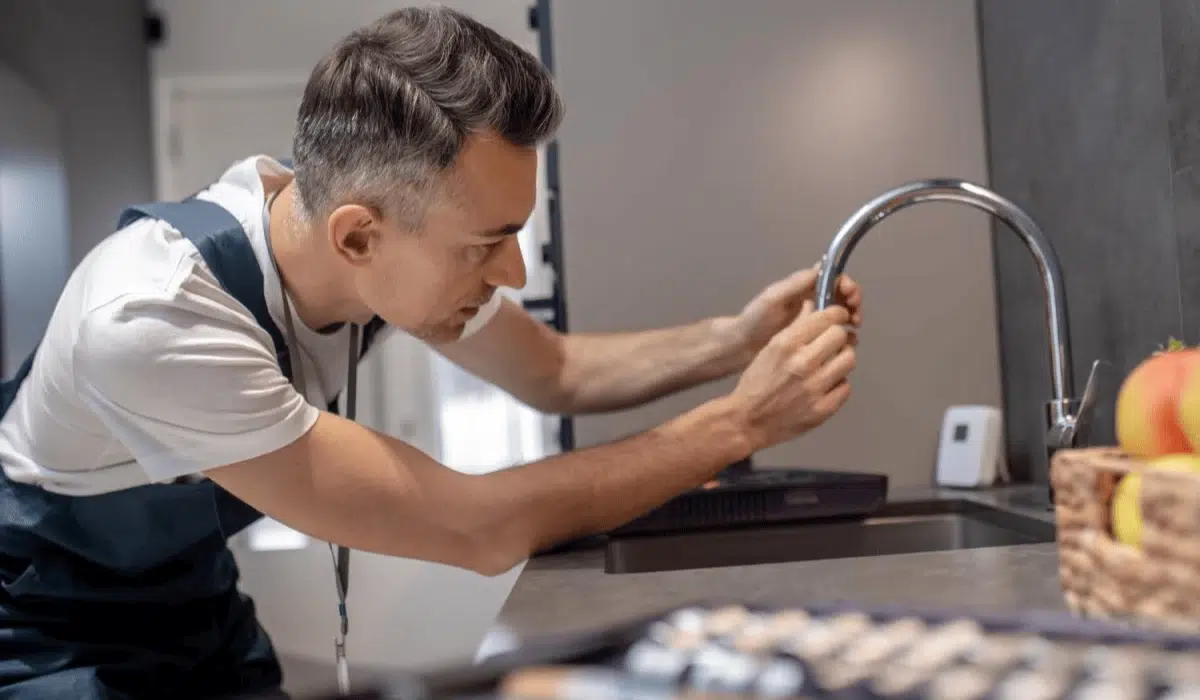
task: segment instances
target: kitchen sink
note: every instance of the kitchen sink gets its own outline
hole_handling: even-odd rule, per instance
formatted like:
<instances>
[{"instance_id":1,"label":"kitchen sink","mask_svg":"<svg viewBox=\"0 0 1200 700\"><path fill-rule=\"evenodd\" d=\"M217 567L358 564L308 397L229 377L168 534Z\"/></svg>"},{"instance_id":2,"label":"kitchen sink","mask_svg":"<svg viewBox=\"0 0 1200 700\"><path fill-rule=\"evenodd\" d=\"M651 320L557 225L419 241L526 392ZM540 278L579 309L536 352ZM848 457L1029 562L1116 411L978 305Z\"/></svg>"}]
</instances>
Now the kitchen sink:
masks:
<instances>
[{"instance_id":1,"label":"kitchen sink","mask_svg":"<svg viewBox=\"0 0 1200 700\"><path fill-rule=\"evenodd\" d=\"M606 548L606 572L617 574L717 567L967 549L1054 542L1054 523L965 500L929 500L886 504L866 519L821 521L780 525L747 527L610 538Z\"/></svg>"}]
</instances>

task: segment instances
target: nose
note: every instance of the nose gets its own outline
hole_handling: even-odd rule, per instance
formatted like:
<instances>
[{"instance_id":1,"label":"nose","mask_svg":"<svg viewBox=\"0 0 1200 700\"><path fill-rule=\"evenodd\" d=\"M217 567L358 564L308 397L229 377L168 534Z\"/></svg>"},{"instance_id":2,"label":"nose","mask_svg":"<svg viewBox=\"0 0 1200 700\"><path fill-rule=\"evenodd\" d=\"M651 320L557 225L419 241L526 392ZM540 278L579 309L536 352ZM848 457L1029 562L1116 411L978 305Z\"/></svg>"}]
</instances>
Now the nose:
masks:
<instances>
[{"instance_id":1,"label":"nose","mask_svg":"<svg viewBox=\"0 0 1200 700\"><path fill-rule=\"evenodd\" d=\"M489 266L485 273L485 282L494 287L508 287L514 289L522 289L527 281L526 270L517 235L512 235L505 239L501 244L490 262Z\"/></svg>"}]
</instances>

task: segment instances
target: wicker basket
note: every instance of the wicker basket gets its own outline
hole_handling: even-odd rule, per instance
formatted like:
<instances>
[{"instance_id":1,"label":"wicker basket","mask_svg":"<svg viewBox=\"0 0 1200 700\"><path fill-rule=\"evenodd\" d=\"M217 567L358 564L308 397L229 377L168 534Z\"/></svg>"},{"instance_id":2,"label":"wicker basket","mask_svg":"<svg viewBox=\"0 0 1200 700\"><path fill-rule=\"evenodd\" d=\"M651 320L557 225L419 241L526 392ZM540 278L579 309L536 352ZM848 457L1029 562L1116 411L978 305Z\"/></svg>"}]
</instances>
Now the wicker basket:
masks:
<instances>
[{"instance_id":1,"label":"wicker basket","mask_svg":"<svg viewBox=\"0 0 1200 700\"><path fill-rule=\"evenodd\" d=\"M1055 491L1060 580L1067 606L1080 616L1128 619L1174 630L1193 632L1200 630L1200 475L1186 472L1146 469L1145 464L1122 454L1119 449L1102 447L1058 451L1051 462L1051 478ZM1142 549L1119 543L1111 532L1111 504L1117 482L1130 471L1142 471Z\"/></svg>"}]
</instances>

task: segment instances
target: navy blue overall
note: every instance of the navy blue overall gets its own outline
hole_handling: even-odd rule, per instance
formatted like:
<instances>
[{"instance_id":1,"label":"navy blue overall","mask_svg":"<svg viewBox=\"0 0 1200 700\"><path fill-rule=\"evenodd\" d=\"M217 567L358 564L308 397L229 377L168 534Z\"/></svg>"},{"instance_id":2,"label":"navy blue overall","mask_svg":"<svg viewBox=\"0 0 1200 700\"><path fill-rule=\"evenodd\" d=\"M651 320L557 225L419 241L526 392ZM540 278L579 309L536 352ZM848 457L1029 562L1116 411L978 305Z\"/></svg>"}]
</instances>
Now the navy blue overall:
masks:
<instances>
[{"instance_id":1,"label":"navy blue overall","mask_svg":"<svg viewBox=\"0 0 1200 700\"><path fill-rule=\"evenodd\" d=\"M119 700L150 698L276 697L282 674L270 640L257 621L253 601L237 592L238 569L225 540L262 517L260 513L209 480L146 485L112 493L82 497L66 496L8 480L0 470L0 700ZM245 233L234 216L218 205L194 199L133 207L122 214L118 228L144 216L165 220L194 242L213 274L229 293L249 309L274 342L282 371L291 380L291 365L284 340L266 309L262 272ZM15 377L2 384L0 416L9 409L34 360L32 353Z\"/></svg>"}]
</instances>

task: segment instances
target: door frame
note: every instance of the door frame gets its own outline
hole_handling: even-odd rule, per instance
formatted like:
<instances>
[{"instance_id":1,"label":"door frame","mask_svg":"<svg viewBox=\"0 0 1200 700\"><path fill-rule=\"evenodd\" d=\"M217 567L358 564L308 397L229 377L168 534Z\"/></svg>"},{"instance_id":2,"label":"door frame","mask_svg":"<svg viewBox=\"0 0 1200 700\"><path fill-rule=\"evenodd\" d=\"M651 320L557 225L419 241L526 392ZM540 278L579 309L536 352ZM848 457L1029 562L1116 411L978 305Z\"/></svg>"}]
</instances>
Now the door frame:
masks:
<instances>
[{"instance_id":1,"label":"door frame","mask_svg":"<svg viewBox=\"0 0 1200 700\"><path fill-rule=\"evenodd\" d=\"M172 189L171 175L173 155L177 145L177 126L172 108L173 97L179 93L234 92L257 92L281 89L303 89L308 79L307 75L291 74L267 74L219 75L215 74L156 78L152 85L153 157L157 199L167 198Z\"/></svg>"},{"instance_id":2,"label":"door frame","mask_svg":"<svg viewBox=\"0 0 1200 700\"><path fill-rule=\"evenodd\" d=\"M542 259L551 269L554 281L550 298L526 301L526 309L547 311L550 317L549 324L560 333L568 333L568 317L565 287L562 227L559 148L557 137L546 144L545 151L546 172L545 179L548 235L549 241L543 246ZM538 38L538 52L545 67L551 74L555 72L551 0L537 0L530 9L529 21ZM561 453L575 450L574 421L570 415L561 415L559 419L558 441Z\"/></svg>"}]
</instances>

